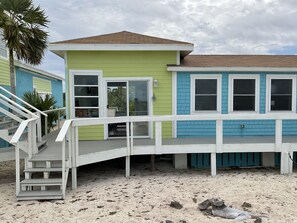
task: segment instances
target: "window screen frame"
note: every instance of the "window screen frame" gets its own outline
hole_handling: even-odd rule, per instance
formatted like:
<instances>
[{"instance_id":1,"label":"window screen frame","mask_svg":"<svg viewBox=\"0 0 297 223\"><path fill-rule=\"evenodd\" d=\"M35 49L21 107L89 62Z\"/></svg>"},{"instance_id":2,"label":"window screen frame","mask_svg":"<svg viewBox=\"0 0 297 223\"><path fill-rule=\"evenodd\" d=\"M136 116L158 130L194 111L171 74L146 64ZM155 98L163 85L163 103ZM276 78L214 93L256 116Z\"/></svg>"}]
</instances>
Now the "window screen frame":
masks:
<instances>
[{"instance_id":1,"label":"window screen frame","mask_svg":"<svg viewBox=\"0 0 297 223\"><path fill-rule=\"evenodd\" d=\"M296 113L296 75L291 75L286 74L278 75L268 74L266 77L266 112L269 113ZM272 111L271 108L271 84L272 80L292 80L292 93L291 110L276 110Z\"/></svg>"},{"instance_id":2,"label":"window screen frame","mask_svg":"<svg viewBox=\"0 0 297 223\"><path fill-rule=\"evenodd\" d=\"M191 114L211 113L221 113L221 96L222 94L221 89L222 89L221 85L222 81L221 80L222 78L220 74L191 74L191 85L190 96L191 94L190 101L191 99L190 108ZM195 86L196 80L216 80L217 82L217 92L216 97L217 95L216 106L216 110L206 110L196 111L195 108Z\"/></svg>"},{"instance_id":3,"label":"window screen frame","mask_svg":"<svg viewBox=\"0 0 297 223\"><path fill-rule=\"evenodd\" d=\"M260 111L260 75L258 74L230 74L229 77L229 82L228 101L228 107L229 113L259 113ZM234 111L234 80L240 80L239 79L244 80L248 79L255 80L255 109L254 111L250 110L248 110Z\"/></svg>"}]
</instances>

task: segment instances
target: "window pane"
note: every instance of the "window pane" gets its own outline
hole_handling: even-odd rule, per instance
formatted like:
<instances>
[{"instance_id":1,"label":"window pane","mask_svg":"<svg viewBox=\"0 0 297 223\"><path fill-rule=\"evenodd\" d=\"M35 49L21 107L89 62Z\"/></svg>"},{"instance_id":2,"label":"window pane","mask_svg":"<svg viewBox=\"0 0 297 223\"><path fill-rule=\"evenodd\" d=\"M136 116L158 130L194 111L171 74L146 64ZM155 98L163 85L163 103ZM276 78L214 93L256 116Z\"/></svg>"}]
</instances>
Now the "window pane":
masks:
<instances>
[{"instance_id":1,"label":"window pane","mask_svg":"<svg viewBox=\"0 0 297 223\"><path fill-rule=\"evenodd\" d=\"M197 79L199 80L195 80L195 94L217 94L217 80L213 79Z\"/></svg>"},{"instance_id":2,"label":"window pane","mask_svg":"<svg viewBox=\"0 0 297 223\"><path fill-rule=\"evenodd\" d=\"M98 76L94 75L75 75L74 78L74 84L77 85L98 85Z\"/></svg>"},{"instance_id":3,"label":"window pane","mask_svg":"<svg viewBox=\"0 0 297 223\"><path fill-rule=\"evenodd\" d=\"M75 109L75 117L99 117L99 110L97 109Z\"/></svg>"},{"instance_id":4,"label":"window pane","mask_svg":"<svg viewBox=\"0 0 297 223\"><path fill-rule=\"evenodd\" d=\"M253 79L235 79L234 82L234 94L255 94L255 80Z\"/></svg>"},{"instance_id":5,"label":"window pane","mask_svg":"<svg viewBox=\"0 0 297 223\"><path fill-rule=\"evenodd\" d=\"M290 96L273 96L272 94L271 99L271 111L291 111L292 109L292 97Z\"/></svg>"},{"instance_id":6,"label":"window pane","mask_svg":"<svg viewBox=\"0 0 297 223\"><path fill-rule=\"evenodd\" d=\"M292 95L292 80L290 79L284 80L286 79L280 80L276 79L272 79L271 82L271 94L288 94Z\"/></svg>"},{"instance_id":7,"label":"window pane","mask_svg":"<svg viewBox=\"0 0 297 223\"><path fill-rule=\"evenodd\" d=\"M233 103L233 111L255 111L255 96L234 96Z\"/></svg>"},{"instance_id":8,"label":"window pane","mask_svg":"<svg viewBox=\"0 0 297 223\"><path fill-rule=\"evenodd\" d=\"M98 87L75 87L75 96L98 96Z\"/></svg>"},{"instance_id":9,"label":"window pane","mask_svg":"<svg viewBox=\"0 0 297 223\"><path fill-rule=\"evenodd\" d=\"M195 110L198 111L216 111L217 109L217 96L196 96L195 99Z\"/></svg>"},{"instance_id":10,"label":"window pane","mask_svg":"<svg viewBox=\"0 0 297 223\"><path fill-rule=\"evenodd\" d=\"M98 98L75 98L75 107L98 107L99 103L98 105Z\"/></svg>"}]
</instances>

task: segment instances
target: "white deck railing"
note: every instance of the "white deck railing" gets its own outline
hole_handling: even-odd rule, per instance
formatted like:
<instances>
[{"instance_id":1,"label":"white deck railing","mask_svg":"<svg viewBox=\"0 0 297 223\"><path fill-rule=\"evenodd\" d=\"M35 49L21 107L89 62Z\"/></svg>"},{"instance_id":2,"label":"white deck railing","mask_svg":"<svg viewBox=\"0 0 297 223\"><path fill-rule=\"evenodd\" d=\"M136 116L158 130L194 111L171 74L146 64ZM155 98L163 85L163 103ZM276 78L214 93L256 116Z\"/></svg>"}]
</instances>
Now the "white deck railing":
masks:
<instances>
[{"instance_id":1,"label":"white deck railing","mask_svg":"<svg viewBox=\"0 0 297 223\"><path fill-rule=\"evenodd\" d=\"M270 114L212 114L190 115L176 115L154 116L142 116L120 117L92 118L83 118L66 120L55 142L61 142L63 151L65 149L66 135L68 135L69 144L68 145L71 152L72 182L73 188L76 188L76 169L79 165L78 161L79 157L78 130L79 126L105 125L115 123L126 123L126 138L127 142L126 161L126 166L130 166L130 156L136 153L133 152L135 138L133 130L134 123L139 122L149 122L154 123L154 133L151 135L155 136L155 140L154 151L150 150L142 152L141 154L187 153L201 153L201 147L193 146L191 150L184 146L179 151L172 149L168 149L170 146L162 144L162 122L193 121L215 121L216 123L215 143L212 147L203 145L203 152L206 153L211 153L211 174L216 176L216 153L237 152L247 152L247 148L248 148L250 152L281 152L281 174L292 173L292 161L289 156L293 157L293 151L297 151L297 146L293 147L283 143L283 135L282 124L283 120L297 120L297 114L272 113ZM227 120L275 120L275 138L274 143L269 144L269 149L254 148L254 146L260 144L250 144L251 148L245 147L240 147L236 148L231 145L224 144L223 122ZM126 167L126 176L130 175L130 169Z\"/></svg>"},{"instance_id":2,"label":"white deck railing","mask_svg":"<svg viewBox=\"0 0 297 223\"><path fill-rule=\"evenodd\" d=\"M9 95L10 95L10 97L15 99L15 101L8 98L2 94L0 94L0 97L6 101L6 106L7 106L11 109L18 114L25 116L26 118L30 118L23 114L23 111L25 111L29 116L37 118L37 133L38 141L41 141L42 139L41 117L42 115L47 118L47 114L41 111L33 106L22 99L11 93L11 92L0 86L0 90L5 93ZM10 113L4 111L4 114L7 115L15 120L20 121L16 119L16 117L12 113L8 114ZM35 112L32 112L27 109L23 106L17 103L17 101L27 106L33 110ZM10 106L13 105L12 107Z\"/></svg>"},{"instance_id":3,"label":"white deck railing","mask_svg":"<svg viewBox=\"0 0 297 223\"><path fill-rule=\"evenodd\" d=\"M57 124L57 128L60 129L61 127L61 117L65 117L64 116L66 109L66 107L61 107L63 108L58 108L42 111L46 114L49 114L55 112L57 112L58 116ZM49 134L48 133L48 127L47 129L48 123L48 116L46 116L45 119L45 135Z\"/></svg>"}]
</instances>

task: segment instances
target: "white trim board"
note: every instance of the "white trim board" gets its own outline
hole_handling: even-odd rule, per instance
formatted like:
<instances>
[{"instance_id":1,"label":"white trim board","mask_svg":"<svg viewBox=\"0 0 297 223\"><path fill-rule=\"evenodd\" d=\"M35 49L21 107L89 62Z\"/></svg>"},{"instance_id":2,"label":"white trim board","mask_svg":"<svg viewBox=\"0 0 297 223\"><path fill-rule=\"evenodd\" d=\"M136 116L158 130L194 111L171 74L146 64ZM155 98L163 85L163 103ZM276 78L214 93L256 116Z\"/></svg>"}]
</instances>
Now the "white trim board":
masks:
<instances>
[{"instance_id":1,"label":"white trim board","mask_svg":"<svg viewBox=\"0 0 297 223\"><path fill-rule=\"evenodd\" d=\"M295 113L296 111L296 80L297 76L295 75L281 75L267 74L266 77L266 113ZM278 79L282 80L287 79L291 79L292 81L292 110L290 111L271 111L271 80L273 79Z\"/></svg>"},{"instance_id":2,"label":"white trim board","mask_svg":"<svg viewBox=\"0 0 297 223\"><path fill-rule=\"evenodd\" d=\"M271 67L192 67L174 66L167 66L167 71L194 72L262 72L297 72L297 67L292 68L290 67L279 67L275 68Z\"/></svg>"},{"instance_id":3,"label":"white trim board","mask_svg":"<svg viewBox=\"0 0 297 223\"><path fill-rule=\"evenodd\" d=\"M66 51L185 51L189 53L193 51L195 45L191 44L54 44L54 43L49 45L49 50L63 57L63 52Z\"/></svg>"},{"instance_id":4,"label":"white trim board","mask_svg":"<svg viewBox=\"0 0 297 223\"><path fill-rule=\"evenodd\" d=\"M191 84L190 91L190 114L194 114L213 113L221 113L221 109L222 91L222 75L218 74L210 74L212 75L206 74L192 74L190 75L191 79L190 86ZM195 80L198 79L216 79L217 81L217 110L215 111L195 111Z\"/></svg>"},{"instance_id":5,"label":"white trim board","mask_svg":"<svg viewBox=\"0 0 297 223\"><path fill-rule=\"evenodd\" d=\"M177 74L176 72L172 72L172 115L176 115L177 113ZM176 121L172 121L172 137L175 138L177 137L177 123Z\"/></svg>"},{"instance_id":6,"label":"white trim board","mask_svg":"<svg viewBox=\"0 0 297 223\"><path fill-rule=\"evenodd\" d=\"M228 112L235 113L247 112L258 113L260 112L260 75L258 74L231 74L229 75L228 92ZM234 80L237 79L254 79L255 81L255 111L233 111L233 102Z\"/></svg>"}]
</instances>

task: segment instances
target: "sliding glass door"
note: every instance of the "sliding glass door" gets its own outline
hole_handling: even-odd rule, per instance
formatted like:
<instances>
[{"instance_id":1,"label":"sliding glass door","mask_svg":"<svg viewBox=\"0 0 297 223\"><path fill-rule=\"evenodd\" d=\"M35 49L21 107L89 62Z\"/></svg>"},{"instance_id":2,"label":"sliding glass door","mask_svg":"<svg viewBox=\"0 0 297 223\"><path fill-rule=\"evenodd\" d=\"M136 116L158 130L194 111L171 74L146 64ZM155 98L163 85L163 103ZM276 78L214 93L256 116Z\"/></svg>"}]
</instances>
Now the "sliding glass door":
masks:
<instances>
[{"instance_id":1,"label":"sliding glass door","mask_svg":"<svg viewBox=\"0 0 297 223\"><path fill-rule=\"evenodd\" d=\"M107 113L109 117L132 116L141 116L149 114L148 93L148 81L107 81ZM108 124L108 137L126 137L126 123L118 123L116 124ZM134 123L133 132L135 136L149 136L148 126L148 122L142 122L140 123Z\"/></svg>"}]
</instances>

